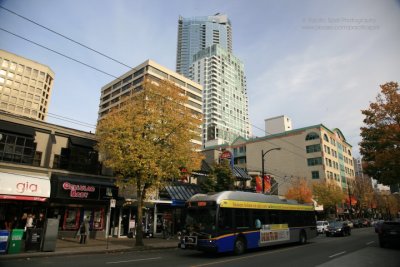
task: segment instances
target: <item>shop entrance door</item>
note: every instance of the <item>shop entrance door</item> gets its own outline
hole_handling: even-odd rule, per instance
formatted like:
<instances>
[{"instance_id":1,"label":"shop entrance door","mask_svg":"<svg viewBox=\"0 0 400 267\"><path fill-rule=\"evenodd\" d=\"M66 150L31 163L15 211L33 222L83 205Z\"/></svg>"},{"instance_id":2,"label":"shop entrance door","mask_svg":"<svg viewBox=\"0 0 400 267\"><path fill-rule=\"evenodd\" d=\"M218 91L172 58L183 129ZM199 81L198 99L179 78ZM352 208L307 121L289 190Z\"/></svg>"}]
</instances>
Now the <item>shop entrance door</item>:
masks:
<instances>
[{"instance_id":1,"label":"shop entrance door","mask_svg":"<svg viewBox=\"0 0 400 267\"><path fill-rule=\"evenodd\" d=\"M155 231L156 229L155 236L162 236L162 229L163 231L162 227L163 217L163 213L157 213L156 216L157 216L156 219L156 224Z\"/></svg>"}]
</instances>

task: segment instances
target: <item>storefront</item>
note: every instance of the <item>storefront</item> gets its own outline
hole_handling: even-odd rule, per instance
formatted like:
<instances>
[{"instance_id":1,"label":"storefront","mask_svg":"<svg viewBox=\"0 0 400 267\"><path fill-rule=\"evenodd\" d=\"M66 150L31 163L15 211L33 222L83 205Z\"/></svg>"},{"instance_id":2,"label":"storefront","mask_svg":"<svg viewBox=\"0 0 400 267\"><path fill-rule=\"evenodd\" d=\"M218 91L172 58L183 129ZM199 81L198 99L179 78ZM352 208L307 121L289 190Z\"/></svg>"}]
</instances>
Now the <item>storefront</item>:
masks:
<instances>
[{"instance_id":1,"label":"storefront","mask_svg":"<svg viewBox=\"0 0 400 267\"><path fill-rule=\"evenodd\" d=\"M185 212L185 204L188 199L197 193L201 193L201 189L198 185L194 184L179 182L175 182L170 185L165 186L160 192L160 201L170 201L170 204L164 203L160 203L156 204L155 212L157 221L156 234L162 234L162 230L160 231L160 224L162 229L162 223L167 224L169 228L168 231L173 235L182 230L184 226Z\"/></svg>"},{"instance_id":2,"label":"storefront","mask_svg":"<svg viewBox=\"0 0 400 267\"><path fill-rule=\"evenodd\" d=\"M107 225L107 221L110 215L108 213L110 205L110 199L117 197L118 191L114 184L113 180L109 178L95 177L85 177L53 174L51 178L51 193L50 206L48 210L48 218L59 218L59 236L66 237L74 237L81 223L85 220L89 222L90 227L91 237L104 237Z\"/></svg>"},{"instance_id":3,"label":"storefront","mask_svg":"<svg viewBox=\"0 0 400 267\"><path fill-rule=\"evenodd\" d=\"M35 175L6 172L0 172L0 229L12 230L13 229L25 229L25 227L36 227L36 223L39 222L37 226L42 226L40 220L46 212L47 207L50 195L50 181L48 177Z\"/></svg>"}]
</instances>

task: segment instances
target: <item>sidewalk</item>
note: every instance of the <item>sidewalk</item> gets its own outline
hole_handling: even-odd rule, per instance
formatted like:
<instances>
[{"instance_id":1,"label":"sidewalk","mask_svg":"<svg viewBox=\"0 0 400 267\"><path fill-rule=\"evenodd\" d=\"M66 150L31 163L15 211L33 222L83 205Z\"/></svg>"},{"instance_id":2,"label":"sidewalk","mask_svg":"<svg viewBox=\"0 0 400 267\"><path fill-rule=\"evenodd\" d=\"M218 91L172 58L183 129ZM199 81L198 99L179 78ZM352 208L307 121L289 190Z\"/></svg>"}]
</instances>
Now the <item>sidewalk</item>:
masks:
<instances>
[{"instance_id":1,"label":"sidewalk","mask_svg":"<svg viewBox=\"0 0 400 267\"><path fill-rule=\"evenodd\" d=\"M178 248L178 238L173 238L168 240L160 238L144 238L144 247L135 247L135 238L116 238L110 237L108 241L104 238L100 239L88 239L87 244L80 244L78 239L71 238L59 239L57 241L55 252L39 252L35 251L23 252L16 254L0 254L0 260L39 257L46 257L66 255L91 254L102 253L109 253L125 251L134 251L158 249Z\"/></svg>"}]
</instances>

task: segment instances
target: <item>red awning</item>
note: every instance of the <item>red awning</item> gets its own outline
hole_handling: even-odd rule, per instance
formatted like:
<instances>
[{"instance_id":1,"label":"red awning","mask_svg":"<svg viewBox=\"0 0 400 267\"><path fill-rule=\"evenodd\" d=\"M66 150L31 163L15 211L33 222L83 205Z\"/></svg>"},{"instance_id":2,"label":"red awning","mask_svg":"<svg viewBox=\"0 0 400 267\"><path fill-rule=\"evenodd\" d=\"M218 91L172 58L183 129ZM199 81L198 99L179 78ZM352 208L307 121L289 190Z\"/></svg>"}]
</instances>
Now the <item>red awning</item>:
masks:
<instances>
[{"instance_id":1,"label":"red awning","mask_svg":"<svg viewBox=\"0 0 400 267\"><path fill-rule=\"evenodd\" d=\"M0 199L13 200L18 200L31 201L35 201L44 202L48 199L47 198L41 197L29 196L11 195L0 195Z\"/></svg>"}]
</instances>

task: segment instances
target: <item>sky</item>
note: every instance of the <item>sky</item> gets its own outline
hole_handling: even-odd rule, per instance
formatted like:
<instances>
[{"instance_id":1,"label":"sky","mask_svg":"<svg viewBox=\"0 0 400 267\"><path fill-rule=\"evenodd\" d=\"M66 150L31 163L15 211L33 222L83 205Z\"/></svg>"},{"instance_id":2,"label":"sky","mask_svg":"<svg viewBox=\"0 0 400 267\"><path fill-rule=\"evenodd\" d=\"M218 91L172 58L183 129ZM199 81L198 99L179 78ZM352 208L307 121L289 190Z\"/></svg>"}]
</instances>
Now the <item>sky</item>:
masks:
<instances>
[{"instance_id":1,"label":"sky","mask_svg":"<svg viewBox=\"0 0 400 267\"><path fill-rule=\"evenodd\" d=\"M290 0L274 1L246 0L143 0L84 0L0 0L0 5L123 63L134 68L149 58L170 69L175 70L177 38L177 25L179 16L187 17L212 15L218 13L227 14L232 23L233 39L233 53L244 63L249 101L249 114L254 136L264 136L264 119L286 114L292 120L294 129L305 127L322 123L330 129L338 128L343 132L348 143L353 146L353 155L358 156L358 144L361 140L360 128L363 124L362 109L366 109L375 99L380 90L379 85L392 81L400 82L400 0L330 1L306 0L302 1ZM49 66L55 73L54 86L50 102L48 122L94 133L97 119L101 87L115 78L109 76L0 30L0 48ZM0 8L0 28L11 32L115 76L119 76L130 70L124 66L77 45L55 34Z\"/></svg>"}]
</instances>

